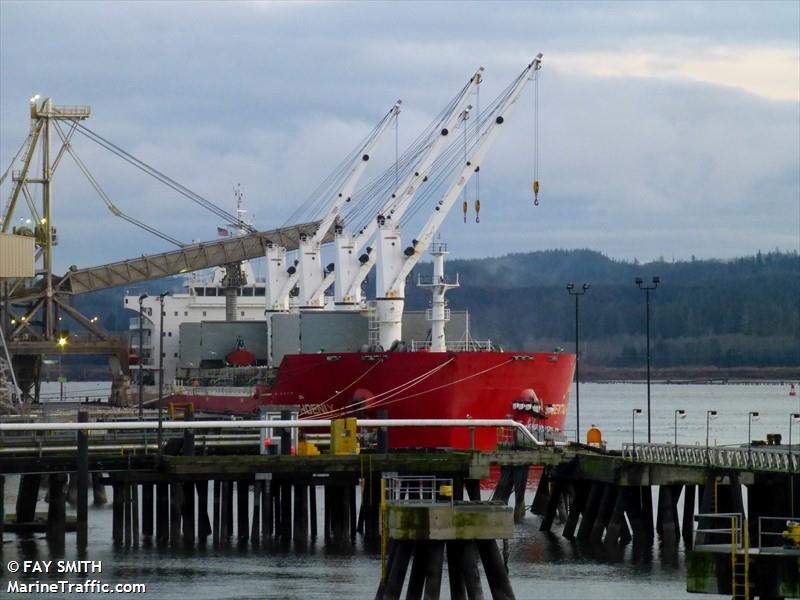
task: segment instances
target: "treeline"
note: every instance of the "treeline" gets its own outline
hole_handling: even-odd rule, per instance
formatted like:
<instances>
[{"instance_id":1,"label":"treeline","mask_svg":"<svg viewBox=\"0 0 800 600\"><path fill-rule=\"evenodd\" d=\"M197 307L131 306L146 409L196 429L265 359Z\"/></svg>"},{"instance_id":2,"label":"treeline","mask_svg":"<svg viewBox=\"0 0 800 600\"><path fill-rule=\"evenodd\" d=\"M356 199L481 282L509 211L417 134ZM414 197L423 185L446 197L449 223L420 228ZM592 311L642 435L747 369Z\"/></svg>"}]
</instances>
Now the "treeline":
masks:
<instances>
[{"instance_id":1,"label":"treeline","mask_svg":"<svg viewBox=\"0 0 800 600\"><path fill-rule=\"evenodd\" d=\"M580 333L582 360L585 366L627 368L643 366L645 359L645 294L633 283L638 276L649 282L655 274L662 279L657 289L651 293L651 357L655 367L800 367L800 258L797 253L768 252L730 260L655 261L647 264L614 260L592 250L553 250L480 259L447 261L446 270L451 279L459 272L462 286L447 295L452 309L469 309L472 338L491 339L507 349L530 350L574 349L575 303L564 287L569 282L592 284L586 295L580 298ZM125 330L135 313L121 308L125 290L118 288L75 297L75 304L85 315L98 315L101 325L109 330ZM429 307L430 293L415 286L417 272L408 279L407 309L423 309ZM156 293L182 290L182 278L176 277L140 285L129 293ZM431 276L431 264L425 263L415 269L423 278Z\"/></svg>"},{"instance_id":2,"label":"treeline","mask_svg":"<svg viewBox=\"0 0 800 600\"><path fill-rule=\"evenodd\" d=\"M658 367L695 366L735 367L748 366L800 366L800 258L797 253L770 252L729 260L657 261L645 264L613 260L597 252L586 250L554 250L483 259L449 261L446 270L452 278L458 271L463 286L449 293L450 307L470 310L473 336L494 339L507 348L529 350L574 349L575 301L566 291L566 282L590 283L590 289L580 300L580 336L583 364L601 367L640 367L645 361L645 294L634 282L638 276L648 283L656 274L662 281L651 295L651 358ZM409 286L407 295L409 308L428 307L429 293ZM419 266L423 278L430 273L430 265Z\"/></svg>"}]
</instances>

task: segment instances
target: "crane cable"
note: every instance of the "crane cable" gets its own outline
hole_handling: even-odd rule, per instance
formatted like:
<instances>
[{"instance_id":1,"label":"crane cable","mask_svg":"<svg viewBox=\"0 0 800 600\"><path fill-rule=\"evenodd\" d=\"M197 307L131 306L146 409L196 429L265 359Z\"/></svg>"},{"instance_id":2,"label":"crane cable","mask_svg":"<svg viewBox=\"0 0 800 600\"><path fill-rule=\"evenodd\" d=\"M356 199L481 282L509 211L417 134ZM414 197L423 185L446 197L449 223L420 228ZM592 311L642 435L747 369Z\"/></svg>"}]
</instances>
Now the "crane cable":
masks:
<instances>
[{"instance_id":1,"label":"crane cable","mask_svg":"<svg viewBox=\"0 0 800 600\"><path fill-rule=\"evenodd\" d=\"M64 144L64 146L78 167L104 202L111 213L136 226L162 239L179 247L184 247L185 244L170 236L122 212L111 200L80 158L79 158L66 138L58 123L55 121L56 129Z\"/></svg>"},{"instance_id":2,"label":"crane cable","mask_svg":"<svg viewBox=\"0 0 800 600\"><path fill-rule=\"evenodd\" d=\"M239 224L241 228L251 234L257 230L245 222L240 224L236 216L221 208L210 201L182 185L173 179L96 133L82 124L78 124L77 131L86 137L167 186L224 220Z\"/></svg>"},{"instance_id":3,"label":"crane cable","mask_svg":"<svg viewBox=\"0 0 800 600\"><path fill-rule=\"evenodd\" d=\"M480 210L481 206L480 199L480 166L477 166L475 176L475 214L476 212L475 222L480 224ZM476 87L476 120L480 125L480 81ZM478 141L480 133L480 127L475 127L476 135L476 139L475 144Z\"/></svg>"},{"instance_id":4,"label":"crane cable","mask_svg":"<svg viewBox=\"0 0 800 600\"><path fill-rule=\"evenodd\" d=\"M539 191L540 187L539 180L539 75L538 68L534 75L534 129L533 152L533 172L534 180L533 184L534 200L534 206L539 206Z\"/></svg>"}]
</instances>

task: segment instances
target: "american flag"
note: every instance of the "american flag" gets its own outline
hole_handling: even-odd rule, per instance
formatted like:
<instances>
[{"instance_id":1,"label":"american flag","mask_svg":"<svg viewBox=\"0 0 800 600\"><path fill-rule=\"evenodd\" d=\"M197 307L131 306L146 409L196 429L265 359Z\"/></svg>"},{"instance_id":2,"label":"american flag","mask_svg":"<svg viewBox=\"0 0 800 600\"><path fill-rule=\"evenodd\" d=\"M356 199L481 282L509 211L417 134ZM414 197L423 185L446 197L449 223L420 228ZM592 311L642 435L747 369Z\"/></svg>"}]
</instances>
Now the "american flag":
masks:
<instances>
[{"instance_id":1,"label":"american flag","mask_svg":"<svg viewBox=\"0 0 800 600\"><path fill-rule=\"evenodd\" d=\"M219 237L229 237L230 233L228 229L220 227L217 227L217 232Z\"/></svg>"}]
</instances>

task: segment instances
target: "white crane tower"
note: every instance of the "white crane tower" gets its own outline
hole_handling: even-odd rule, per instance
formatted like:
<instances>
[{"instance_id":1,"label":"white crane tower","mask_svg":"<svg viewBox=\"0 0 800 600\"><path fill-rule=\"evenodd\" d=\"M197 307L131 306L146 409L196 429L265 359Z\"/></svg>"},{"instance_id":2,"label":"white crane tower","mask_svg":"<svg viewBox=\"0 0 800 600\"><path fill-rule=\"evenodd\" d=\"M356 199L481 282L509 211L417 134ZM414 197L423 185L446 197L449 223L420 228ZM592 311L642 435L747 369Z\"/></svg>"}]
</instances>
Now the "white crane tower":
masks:
<instances>
[{"instance_id":1,"label":"white crane tower","mask_svg":"<svg viewBox=\"0 0 800 600\"><path fill-rule=\"evenodd\" d=\"M429 141L414 168L399 184L374 218L360 231L354 234L345 232L341 228L335 231L336 258L335 281L335 302L339 307L361 308L361 285L375 263L376 257L375 253L360 253L373 237L381 224L398 223L410 204L421 185L427 181L435 161L451 138L451 134L461 121L464 113L470 109L469 103L471 96L476 90L482 80L483 67L480 67L473 75L450 103L434 129L433 137ZM329 280L324 288L331 284Z\"/></svg>"},{"instance_id":2,"label":"white crane tower","mask_svg":"<svg viewBox=\"0 0 800 600\"><path fill-rule=\"evenodd\" d=\"M479 136L454 181L435 206L433 212L421 230L413 245L401 250L399 227L384 220L379 226L379 231L376 311L379 330L379 344L387 350L397 341L402 340L402 319L406 278L430 245L452 207L473 174L479 171L483 160L500 130L500 126L505 123L528 82L534 79L541 66L542 54L538 54L502 95L492 114L493 118L482 131L480 121L476 125ZM434 277L442 277L441 285L433 285L432 330L432 350L441 352L445 350L444 327L445 318L444 295L449 287L443 280L443 253L436 252Z\"/></svg>"}]
</instances>

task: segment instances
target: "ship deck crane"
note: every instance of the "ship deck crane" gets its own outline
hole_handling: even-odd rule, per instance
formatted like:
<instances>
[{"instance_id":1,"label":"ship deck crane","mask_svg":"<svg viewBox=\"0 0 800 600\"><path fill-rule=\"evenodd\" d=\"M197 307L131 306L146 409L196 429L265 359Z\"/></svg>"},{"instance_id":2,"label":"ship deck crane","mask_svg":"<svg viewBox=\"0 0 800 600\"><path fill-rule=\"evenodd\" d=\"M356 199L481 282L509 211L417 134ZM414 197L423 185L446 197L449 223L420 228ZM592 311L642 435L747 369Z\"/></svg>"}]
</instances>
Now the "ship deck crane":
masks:
<instances>
[{"instance_id":1,"label":"ship deck crane","mask_svg":"<svg viewBox=\"0 0 800 600\"><path fill-rule=\"evenodd\" d=\"M382 223L387 224L398 223L410 205L421 185L427 181L436 160L451 137L449 135L458 125L464 113L469 110L470 97L481 83L484 69L480 67L456 96L447 106L451 109L446 111L436 125L433 138L413 169L397 187L375 218L356 234L351 234L340 231L335 232L336 257L335 284L335 301L337 305L348 305L357 307L361 305L361 284L375 263L375 253L360 254L361 250L374 236ZM328 277L317 292L320 296L330 286L333 275Z\"/></svg>"},{"instance_id":2,"label":"ship deck crane","mask_svg":"<svg viewBox=\"0 0 800 600\"><path fill-rule=\"evenodd\" d=\"M267 263L267 309L273 311L285 311L289 309L289 296L296 284L299 288L299 305L303 307L323 307L322 299L313 297L325 277L321 263L321 245L340 213L343 206L351 200L351 196L358 182L366 169L372 151L393 120L399 114L402 101L398 100L368 136L357 152L347 175L335 193L329 209L312 235L300 237L297 266L287 265L286 248L279 245L268 246L266 255Z\"/></svg>"},{"instance_id":3,"label":"ship deck crane","mask_svg":"<svg viewBox=\"0 0 800 600\"><path fill-rule=\"evenodd\" d=\"M379 249L382 268L378 275L376 307L379 330L379 343L385 348L390 348L394 342L402 339L402 318L404 303L405 280L433 241L444 220L472 176L480 170L482 162L500 130L500 126L508 119L527 83L536 77L536 73L541 67L542 54L539 54L504 92L503 97L491 115L493 119L489 121L482 132L478 129L479 136L465 160L453 183L437 203L433 212L421 230L414 244L404 250L400 249L399 239L393 240L394 245L383 244ZM444 318L432 320L432 351L444 351ZM434 301L433 314L444 313L444 294L449 286L443 285L432 287Z\"/></svg>"}]
</instances>

